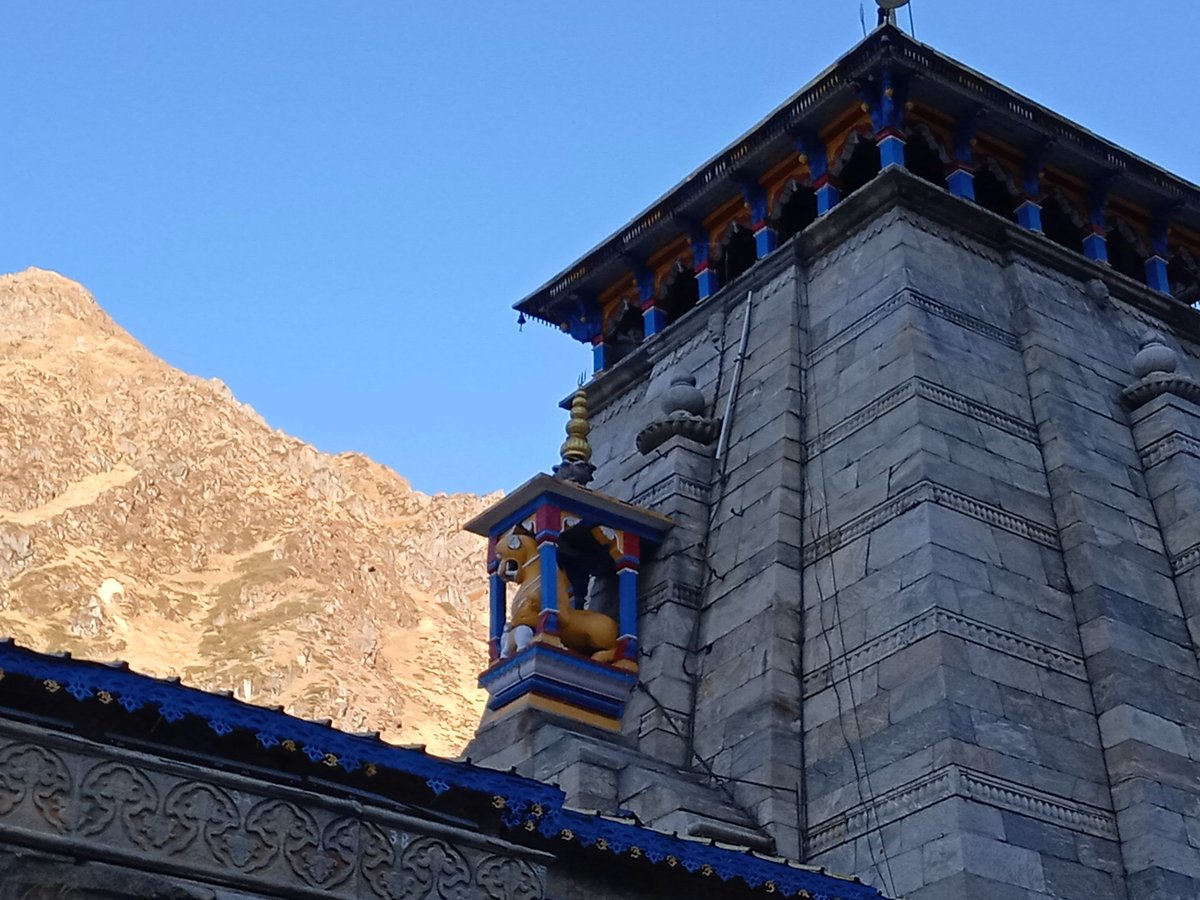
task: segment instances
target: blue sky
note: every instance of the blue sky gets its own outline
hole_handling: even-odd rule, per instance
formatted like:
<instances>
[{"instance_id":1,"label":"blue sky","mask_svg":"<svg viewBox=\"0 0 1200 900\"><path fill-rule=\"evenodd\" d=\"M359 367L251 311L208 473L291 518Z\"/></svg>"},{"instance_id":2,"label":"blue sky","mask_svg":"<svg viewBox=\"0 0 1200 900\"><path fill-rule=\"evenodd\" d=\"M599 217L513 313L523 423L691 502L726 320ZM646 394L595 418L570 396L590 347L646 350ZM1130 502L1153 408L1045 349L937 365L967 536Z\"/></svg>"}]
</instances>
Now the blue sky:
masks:
<instances>
[{"instance_id":1,"label":"blue sky","mask_svg":"<svg viewBox=\"0 0 1200 900\"><path fill-rule=\"evenodd\" d=\"M588 350L538 324L518 332L511 305L634 215L833 61L861 37L857 1L522 2L166 2L12 0L3 12L0 272L43 266L83 282L112 316L157 354L190 373L222 379L271 423L328 451L358 450L390 465L424 491L509 489L556 460L565 415L555 405L591 364ZM1138 5L1079 0L984 2L913 0L917 37L1184 177L1200 181L1195 62L1200 7L1192 0L1148 0Z\"/></svg>"}]
</instances>

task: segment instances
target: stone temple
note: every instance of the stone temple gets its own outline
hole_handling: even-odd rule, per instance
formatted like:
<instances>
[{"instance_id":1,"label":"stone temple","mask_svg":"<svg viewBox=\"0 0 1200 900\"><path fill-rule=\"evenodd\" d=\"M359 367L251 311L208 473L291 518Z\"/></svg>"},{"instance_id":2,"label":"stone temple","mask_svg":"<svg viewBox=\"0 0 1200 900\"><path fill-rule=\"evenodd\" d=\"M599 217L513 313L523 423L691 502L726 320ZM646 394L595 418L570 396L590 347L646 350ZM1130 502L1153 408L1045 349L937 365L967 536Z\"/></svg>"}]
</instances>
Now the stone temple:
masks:
<instances>
[{"instance_id":1,"label":"stone temple","mask_svg":"<svg viewBox=\"0 0 1200 900\"><path fill-rule=\"evenodd\" d=\"M1200 190L884 24L756 127L515 308L594 347L595 375L571 401L576 454L565 444L563 471L530 482L472 525L493 539L493 663L482 678L492 702L469 753L475 761L560 785L573 805L633 815L652 828L737 844L855 875L889 895L917 898L1200 898L1200 374ZM541 619L506 620L508 558L540 553ZM605 649L564 627L587 609L619 623Z\"/></svg>"},{"instance_id":2,"label":"stone temple","mask_svg":"<svg viewBox=\"0 0 1200 900\"><path fill-rule=\"evenodd\" d=\"M108 665L37 653L0 641L0 900L330 898L427 900L705 897L1147 900L1200 897L1200 312L1200 190L904 35L886 16L874 32L735 143L516 308L594 347L595 376L563 404L571 411L560 465L519 487L468 526L489 539L491 662L480 678L491 698L466 760L446 760Z\"/></svg>"}]
</instances>

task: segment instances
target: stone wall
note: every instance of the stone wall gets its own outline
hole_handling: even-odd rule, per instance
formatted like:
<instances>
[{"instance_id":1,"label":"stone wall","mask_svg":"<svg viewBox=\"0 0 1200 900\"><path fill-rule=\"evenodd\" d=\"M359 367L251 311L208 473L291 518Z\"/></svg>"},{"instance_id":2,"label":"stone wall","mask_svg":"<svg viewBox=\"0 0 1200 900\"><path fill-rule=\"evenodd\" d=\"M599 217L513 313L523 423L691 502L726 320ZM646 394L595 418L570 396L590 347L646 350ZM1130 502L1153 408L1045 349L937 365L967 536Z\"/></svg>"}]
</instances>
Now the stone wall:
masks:
<instances>
[{"instance_id":1,"label":"stone wall","mask_svg":"<svg viewBox=\"0 0 1200 900\"><path fill-rule=\"evenodd\" d=\"M268 897L380 900L416 895L535 899L543 896L548 856L375 805L287 787L68 737L45 729L0 721L0 900L79 900L158 897L167 900L208 900Z\"/></svg>"},{"instance_id":2,"label":"stone wall","mask_svg":"<svg viewBox=\"0 0 1200 900\"><path fill-rule=\"evenodd\" d=\"M641 600L642 688L630 703L620 738L584 735L561 723L524 721L516 757L584 800L632 810L658 827L711 831L724 823L789 855L859 876L897 897L1159 898L1200 896L1200 671L1197 667L1200 561L1200 405L1171 393L1132 412L1122 403L1144 330L1160 330L1182 359L1180 375L1200 371L1197 313L897 169L886 173L590 385L597 489L671 515L677 525L645 573ZM736 394L726 455L678 437L645 456L633 447L671 376L692 373L718 418ZM741 380L732 384L746 315L751 318Z\"/></svg>"}]
</instances>

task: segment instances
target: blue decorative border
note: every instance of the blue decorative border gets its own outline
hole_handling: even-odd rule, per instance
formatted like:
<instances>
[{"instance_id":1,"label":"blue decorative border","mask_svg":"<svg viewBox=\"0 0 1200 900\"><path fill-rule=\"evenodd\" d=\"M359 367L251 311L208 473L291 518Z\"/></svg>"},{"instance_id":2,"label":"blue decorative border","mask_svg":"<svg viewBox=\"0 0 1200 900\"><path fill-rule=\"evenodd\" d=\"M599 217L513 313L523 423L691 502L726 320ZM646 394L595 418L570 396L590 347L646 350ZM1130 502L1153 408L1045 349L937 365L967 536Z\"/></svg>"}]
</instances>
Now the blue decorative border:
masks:
<instances>
[{"instance_id":1,"label":"blue decorative border","mask_svg":"<svg viewBox=\"0 0 1200 900\"><path fill-rule=\"evenodd\" d=\"M619 719L623 712L625 704L624 700L615 700L558 682L539 675L533 675L494 695L488 701L488 708L495 710L501 709L521 697L531 693L583 708L615 720Z\"/></svg>"},{"instance_id":2,"label":"blue decorative border","mask_svg":"<svg viewBox=\"0 0 1200 900\"><path fill-rule=\"evenodd\" d=\"M645 859L656 865L664 865L726 881L739 877L752 889L764 888L784 896L808 896L815 900L887 900L877 889L855 881L761 857L748 850L738 851L698 841L684 839L595 814L591 815L571 810L562 810L555 814L542 817L537 828L545 837L555 837L616 854Z\"/></svg>"},{"instance_id":3,"label":"blue decorative border","mask_svg":"<svg viewBox=\"0 0 1200 900\"><path fill-rule=\"evenodd\" d=\"M264 749L290 743L311 760L353 771L363 767L384 767L423 779L436 796L456 787L489 796L505 826L516 831L513 839L520 841L522 832L537 832L544 838L575 842L582 846L727 880L740 877L752 890L761 888L787 896L808 896L816 900L887 900L877 890L853 881L757 855L669 835L626 822L564 809L565 794L555 787L521 777L435 757L418 750L392 746L376 738L356 736L269 709L184 686L176 680L161 680L133 672L125 664L109 665L38 653L17 646L11 639L0 639L0 678L15 673L41 682L46 691L64 691L79 702L94 699L106 704L116 703L128 712L152 706L167 722L177 722L191 715L203 720L220 737L237 730L253 734Z\"/></svg>"},{"instance_id":4,"label":"blue decorative border","mask_svg":"<svg viewBox=\"0 0 1200 900\"><path fill-rule=\"evenodd\" d=\"M377 738L348 734L328 726L293 717L281 711L255 706L229 697L184 686L176 680L160 680L115 666L36 653L17 646L11 639L0 640L0 671L38 679L51 690L63 689L78 701L94 698L107 703L115 702L129 712L153 706L167 722L177 722L190 715L204 720L215 734L223 737L236 729L253 734L262 747L270 749L289 741L314 762L322 762L352 772L367 766L385 767L424 779L436 796L455 787L504 798L511 808L527 802L557 808L566 796L556 788L529 779L428 755L423 751L393 746Z\"/></svg>"}]
</instances>

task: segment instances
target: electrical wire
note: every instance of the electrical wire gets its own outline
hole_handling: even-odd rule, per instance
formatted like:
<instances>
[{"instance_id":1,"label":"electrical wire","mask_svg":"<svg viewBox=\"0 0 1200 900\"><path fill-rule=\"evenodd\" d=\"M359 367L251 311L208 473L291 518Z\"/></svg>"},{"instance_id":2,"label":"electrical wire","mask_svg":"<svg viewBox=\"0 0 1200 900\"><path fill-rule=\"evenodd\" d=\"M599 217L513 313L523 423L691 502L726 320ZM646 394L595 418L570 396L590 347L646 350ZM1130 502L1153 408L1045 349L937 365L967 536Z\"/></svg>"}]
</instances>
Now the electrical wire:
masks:
<instances>
[{"instance_id":1,"label":"electrical wire","mask_svg":"<svg viewBox=\"0 0 1200 900\"><path fill-rule=\"evenodd\" d=\"M834 553L831 549L828 560L832 594L829 603L833 611L833 624L826 626L824 610L827 604L820 575L820 560L815 558L812 564L817 595L820 632L829 657L831 684L836 702L838 725L854 769L856 792L867 813L868 829L865 834L873 865L881 880L885 880L889 893L895 895L895 884L877 810L873 806L875 793L872 784L853 685L853 679L847 663L845 682L850 701L850 714L854 719L857 741L852 741L846 727L846 710L843 704L830 632L832 626L836 626L843 656L846 652L847 645L841 612ZM821 494L818 505L813 497L816 513L815 534L827 534L830 530L827 499L827 479L824 463L824 453L818 453L816 463ZM804 366L803 382L806 386L805 397L813 398L812 413L815 434L822 434L818 404L809 368ZM882 868L871 841L872 834L877 837L883 862ZM862 759L861 769L853 748L856 742ZM873 813L876 824L871 828L870 819ZM813 459L806 453L806 458L811 465ZM866 797L862 792L865 783Z\"/></svg>"},{"instance_id":2,"label":"electrical wire","mask_svg":"<svg viewBox=\"0 0 1200 900\"><path fill-rule=\"evenodd\" d=\"M688 643L683 662L683 669L689 683L689 705L686 734L680 732L666 709L648 689L639 684L660 710L671 729L685 741L685 757L697 761L730 801L758 831L773 842L773 838L729 788L721 782L709 763L699 753L696 746L696 720L701 672L699 658L705 599L714 578L721 581L725 576L716 572L709 559L708 548L722 501L727 474L728 454L718 454L715 461L717 468L712 481L709 514L698 549L698 556L704 568L704 576L698 591ZM751 290L747 295L743 331L722 427L722 439L726 440L735 406L734 397L739 387L753 298ZM714 415L719 402L721 383L724 377L724 366L728 343L726 338L727 318L722 328L722 341L718 349L717 387L713 399Z\"/></svg>"}]
</instances>

